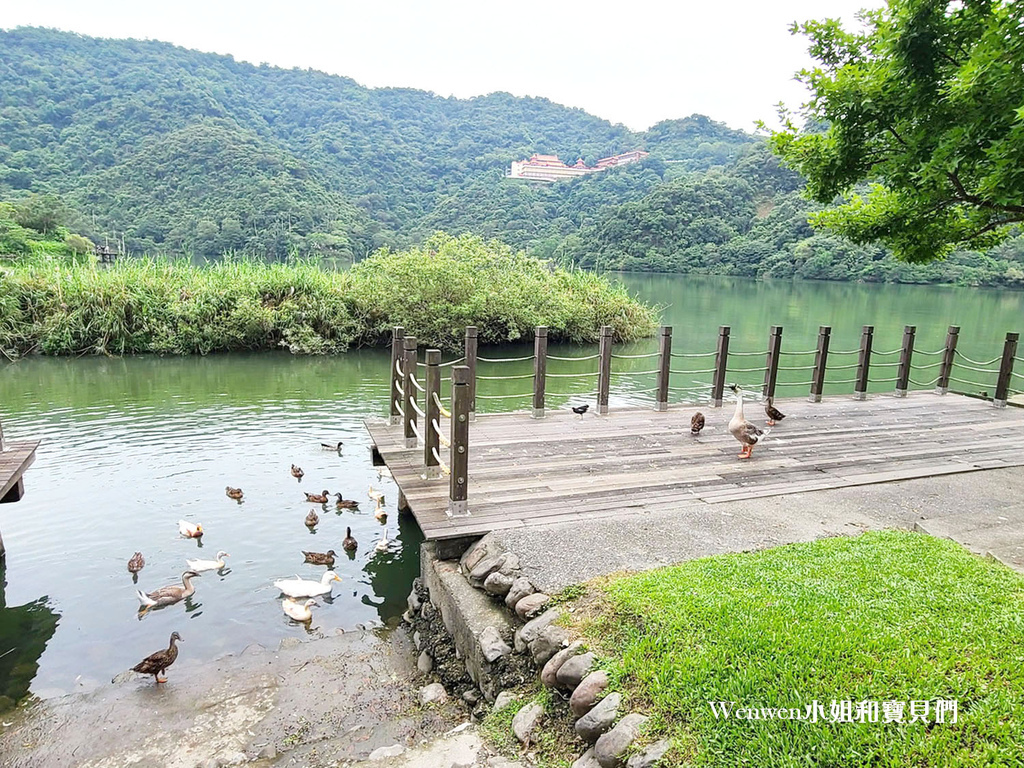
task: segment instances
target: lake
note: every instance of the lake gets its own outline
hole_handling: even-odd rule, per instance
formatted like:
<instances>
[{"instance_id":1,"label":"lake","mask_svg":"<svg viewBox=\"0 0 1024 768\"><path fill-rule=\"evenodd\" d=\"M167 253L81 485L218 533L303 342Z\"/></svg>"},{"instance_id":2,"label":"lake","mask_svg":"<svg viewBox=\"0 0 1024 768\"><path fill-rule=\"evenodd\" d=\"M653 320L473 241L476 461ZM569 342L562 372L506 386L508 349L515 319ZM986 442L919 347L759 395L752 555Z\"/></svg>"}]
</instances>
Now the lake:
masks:
<instances>
[{"instance_id":1,"label":"lake","mask_svg":"<svg viewBox=\"0 0 1024 768\"><path fill-rule=\"evenodd\" d=\"M396 488L372 468L362 418L386 413L388 350L356 350L336 358L302 358L273 353L192 358L32 358L0 367L0 414L7 440L43 438L22 502L0 506L0 527L7 549L0 594L0 695L12 701L30 691L44 697L108 684L112 677L164 645L173 629L183 636L182 654L208 660L254 643L275 646L281 639L393 624L402 613L413 577L418 573L420 533L412 520L396 514ZM1024 294L985 289L774 281L636 274L615 276L644 300L664 306L664 323L674 326L673 351L692 354L713 352L719 325L731 325L733 351L761 352L771 324L784 325L783 351L813 350L819 325L832 325L833 350L855 350L863 324L875 324L875 348L886 352L899 346L904 324L917 324L919 350L938 350L950 323L962 325L960 348L979 361L999 355L1004 332L1019 330L1024 313ZM310 628L289 621L282 613L275 578L318 578L325 568L304 564L301 550L339 551L333 600L316 608ZM225 571L203 573L190 600L139 617L135 587L148 591L177 581L188 557L212 558L220 548L230 553ZM616 359L612 405L652 403L654 359ZM528 408L529 379L479 382L479 411ZM597 380L590 376L549 380L549 408L587 400ZM303 502L303 492L325 489L361 501L361 510L339 512ZM675 375L673 400L706 398L708 374ZM390 547L385 553L373 548L383 533L366 493L371 484L385 493ZM480 375L522 376L533 370L529 361L481 364ZM532 343L480 350L488 358L529 356ZM198 542L178 536L178 519L201 522L207 534ZM549 371L592 373L595 362L550 362ZM143 551L147 564L134 584L125 564L135 551ZM655 352L655 340L615 347L621 355ZM552 355L591 356L597 347L551 346ZM349 526L360 546L350 559L340 545ZM711 357L679 361L686 371L707 369ZM241 505L224 496L225 485L244 488ZM742 383L756 389L761 375L737 372ZM312 531L303 522L311 507L322 519ZM780 389L780 395L806 395L806 385ZM306 471L300 484L288 471L293 462ZM799 382L806 372L784 372L783 381ZM764 358L751 355L738 365L760 366ZM321 445L344 441L340 455ZM829 391L850 391L850 384L832 384ZM790 358L797 369L806 357Z\"/></svg>"}]
</instances>

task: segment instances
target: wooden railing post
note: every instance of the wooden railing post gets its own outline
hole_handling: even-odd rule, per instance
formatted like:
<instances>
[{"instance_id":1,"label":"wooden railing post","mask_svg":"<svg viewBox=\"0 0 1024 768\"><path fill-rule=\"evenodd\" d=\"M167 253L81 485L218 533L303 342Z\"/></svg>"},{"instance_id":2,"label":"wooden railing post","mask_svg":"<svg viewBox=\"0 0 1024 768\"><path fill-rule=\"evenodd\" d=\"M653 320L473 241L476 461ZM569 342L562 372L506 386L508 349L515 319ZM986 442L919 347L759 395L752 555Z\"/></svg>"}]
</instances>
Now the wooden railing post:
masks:
<instances>
[{"instance_id":1,"label":"wooden railing post","mask_svg":"<svg viewBox=\"0 0 1024 768\"><path fill-rule=\"evenodd\" d=\"M440 369L441 351L434 349L427 349L426 354L425 405L424 410L425 416L423 428L424 440L424 452L425 478L430 479L438 477L441 473L438 461L434 454L440 452L440 444L438 434L434 427L435 422L440 426L440 412L435 397L440 398Z\"/></svg>"},{"instance_id":2,"label":"wooden railing post","mask_svg":"<svg viewBox=\"0 0 1024 768\"><path fill-rule=\"evenodd\" d=\"M451 517L469 516L468 501L468 473L470 402L469 386L471 376L469 366L455 366L452 371L452 386L450 474L449 506L447 513Z\"/></svg>"},{"instance_id":3,"label":"wooden railing post","mask_svg":"<svg viewBox=\"0 0 1024 768\"><path fill-rule=\"evenodd\" d=\"M416 389L412 382L413 377L416 371L417 357L416 337L404 336L403 341L403 368L404 374L403 389L404 395L403 400L405 448L415 448L417 440L414 428L417 422L417 414L412 406L416 401Z\"/></svg>"},{"instance_id":4,"label":"wooden railing post","mask_svg":"<svg viewBox=\"0 0 1024 768\"><path fill-rule=\"evenodd\" d=\"M467 326L465 333L465 345L464 349L465 363L470 372L469 387L469 421L475 420L476 406L478 341L478 330L476 326Z\"/></svg>"},{"instance_id":5,"label":"wooden railing post","mask_svg":"<svg viewBox=\"0 0 1024 768\"><path fill-rule=\"evenodd\" d=\"M766 359L766 368L762 395L767 399L772 399L775 395L783 328L779 326L772 326L769 338Z\"/></svg>"},{"instance_id":6,"label":"wooden railing post","mask_svg":"<svg viewBox=\"0 0 1024 768\"><path fill-rule=\"evenodd\" d=\"M612 343L613 330L611 326L606 325L601 327L599 349L599 370L598 381L597 410L599 415L607 415L610 386Z\"/></svg>"},{"instance_id":7,"label":"wooden railing post","mask_svg":"<svg viewBox=\"0 0 1024 768\"><path fill-rule=\"evenodd\" d=\"M0 423L0 452L6 451L4 440L3 430L2 427L2 423ZM0 552L2 552L2 547L0 547Z\"/></svg>"},{"instance_id":8,"label":"wooden railing post","mask_svg":"<svg viewBox=\"0 0 1024 768\"><path fill-rule=\"evenodd\" d=\"M916 326L905 326L900 355L895 392L897 397L906 397L909 386L909 381L911 369L914 344L916 332Z\"/></svg>"},{"instance_id":9,"label":"wooden railing post","mask_svg":"<svg viewBox=\"0 0 1024 768\"><path fill-rule=\"evenodd\" d=\"M655 410L661 412L668 411L668 399L670 378L672 331L672 326L662 326L659 337L659 362L657 378L657 388Z\"/></svg>"},{"instance_id":10,"label":"wooden railing post","mask_svg":"<svg viewBox=\"0 0 1024 768\"><path fill-rule=\"evenodd\" d=\"M810 387L809 401L813 403L821 403L825 379L830 339L831 327L827 326L820 326Z\"/></svg>"},{"instance_id":11,"label":"wooden railing post","mask_svg":"<svg viewBox=\"0 0 1024 768\"><path fill-rule=\"evenodd\" d=\"M854 400L866 400L869 382L870 361L873 341L873 326L864 325L862 329L862 334L860 346L854 392Z\"/></svg>"},{"instance_id":12,"label":"wooden railing post","mask_svg":"<svg viewBox=\"0 0 1024 768\"><path fill-rule=\"evenodd\" d=\"M711 399L711 407L721 407L725 383L728 358L729 340L731 331L730 326L720 326L716 350L715 369L713 376Z\"/></svg>"},{"instance_id":13,"label":"wooden railing post","mask_svg":"<svg viewBox=\"0 0 1024 768\"><path fill-rule=\"evenodd\" d=\"M947 335L940 366L938 378L935 391L938 394L946 394L949 389L949 382L953 365L960 327L951 325L948 329Z\"/></svg>"},{"instance_id":14,"label":"wooden railing post","mask_svg":"<svg viewBox=\"0 0 1024 768\"><path fill-rule=\"evenodd\" d=\"M396 401L402 398L402 378L398 372L398 362L403 359L404 352L403 341L405 329L401 326L394 326L392 333L392 342L391 363L389 379L390 385L389 403L390 407L390 424L397 425L402 420Z\"/></svg>"},{"instance_id":15,"label":"wooden railing post","mask_svg":"<svg viewBox=\"0 0 1024 768\"><path fill-rule=\"evenodd\" d=\"M545 414L546 362L547 358L547 326L536 326L535 332L534 373L533 406L533 418L543 418Z\"/></svg>"},{"instance_id":16,"label":"wooden railing post","mask_svg":"<svg viewBox=\"0 0 1024 768\"><path fill-rule=\"evenodd\" d=\"M1005 407L1007 403L1013 364L1017 351L1019 337L1019 333L1007 333L1005 338L1003 352L993 401L993 405L997 407Z\"/></svg>"}]
</instances>

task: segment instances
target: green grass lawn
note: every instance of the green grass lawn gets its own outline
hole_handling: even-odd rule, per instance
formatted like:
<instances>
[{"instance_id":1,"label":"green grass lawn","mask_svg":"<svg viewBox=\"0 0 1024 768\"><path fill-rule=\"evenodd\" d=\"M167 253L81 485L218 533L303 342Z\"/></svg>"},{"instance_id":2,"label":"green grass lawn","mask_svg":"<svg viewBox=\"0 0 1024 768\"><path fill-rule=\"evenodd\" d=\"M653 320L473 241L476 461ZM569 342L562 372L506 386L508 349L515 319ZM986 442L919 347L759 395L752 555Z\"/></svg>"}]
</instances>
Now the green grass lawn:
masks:
<instances>
[{"instance_id":1,"label":"green grass lawn","mask_svg":"<svg viewBox=\"0 0 1024 768\"><path fill-rule=\"evenodd\" d=\"M1024 765L1024 578L1004 566L975 557L955 543L913 533L890 531L792 545L755 553L720 556L602 582L597 589L604 607L579 625L592 644L612 662L613 686L627 693L630 709L652 715L647 738L668 735L673 741L672 764L708 766L954 766ZM805 708L815 699L824 705L824 721L715 719L708 701L733 701L737 707ZM831 701L878 701L878 722L832 722ZM935 700L957 700L957 722L935 723ZM930 701L928 723L908 724L910 701ZM907 701L903 722L884 722L884 701Z\"/></svg>"}]
</instances>

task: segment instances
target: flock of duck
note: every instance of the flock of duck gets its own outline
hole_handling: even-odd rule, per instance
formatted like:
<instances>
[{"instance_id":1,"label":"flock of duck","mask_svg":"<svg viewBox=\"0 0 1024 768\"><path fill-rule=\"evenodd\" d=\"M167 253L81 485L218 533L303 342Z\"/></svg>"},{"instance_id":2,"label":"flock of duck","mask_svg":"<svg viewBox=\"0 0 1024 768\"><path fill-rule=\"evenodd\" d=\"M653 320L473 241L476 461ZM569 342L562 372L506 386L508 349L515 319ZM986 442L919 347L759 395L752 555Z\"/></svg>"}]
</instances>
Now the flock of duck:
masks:
<instances>
[{"instance_id":1,"label":"flock of duck","mask_svg":"<svg viewBox=\"0 0 1024 768\"><path fill-rule=\"evenodd\" d=\"M303 551L305 562L329 567L319 580L304 579L296 575L294 579L275 580L272 585L285 596L281 604L284 614L294 621L308 624L312 619L312 607L320 605L314 598L331 594L334 582L342 580L333 569L336 553L332 548L326 552ZM187 570L181 574L181 584L168 585L147 593L137 588L136 596L140 603L139 614L181 602L195 593L194 579L206 571L219 571L225 567L229 553L222 550L217 552L215 559L186 559ZM168 647L148 656L131 670L140 673L154 675L157 684L166 682L166 677L160 677L176 659L178 652L176 643L183 640L178 632L172 632ZM374 517L384 526L381 538L373 545L376 551L386 552L390 547L383 493L371 485L368 490L368 498L375 503ZM183 538L196 539L204 536L202 524L179 519L179 533ZM305 501L326 506L333 498L326 489L319 493L305 493ZM127 569L136 577L146 564L141 552L136 552L128 562ZM344 498L340 492L332 495L338 510L359 508L359 502ZM358 547L358 542L352 535L352 527L346 527L346 535L341 545L345 551L354 552ZM225 491L227 497L241 503L245 497L242 489L228 486ZM319 524L320 517L312 508L305 518L305 523L310 529ZM291 464L291 475L300 481L305 474L301 468ZM337 444L321 443L323 448L340 452L343 442ZM382 478L390 475L386 468L379 468L379 474Z\"/></svg>"}]
</instances>

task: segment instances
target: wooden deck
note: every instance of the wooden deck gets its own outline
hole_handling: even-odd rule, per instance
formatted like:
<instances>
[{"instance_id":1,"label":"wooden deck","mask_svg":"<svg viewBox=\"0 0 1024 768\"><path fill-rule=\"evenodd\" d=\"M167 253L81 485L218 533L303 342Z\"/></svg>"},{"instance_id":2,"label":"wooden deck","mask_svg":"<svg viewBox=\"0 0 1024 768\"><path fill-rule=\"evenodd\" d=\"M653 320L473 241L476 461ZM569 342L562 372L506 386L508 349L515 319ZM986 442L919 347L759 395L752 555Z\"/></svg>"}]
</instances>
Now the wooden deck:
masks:
<instances>
[{"instance_id":1,"label":"wooden deck","mask_svg":"<svg viewBox=\"0 0 1024 768\"><path fill-rule=\"evenodd\" d=\"M726 428L735 407L730 403L719 409L701 407L707 418L707 429L696 439L689 432L690 417L699 408L675 406L663 414L647 409L614 410L604 418L589 413L581 420L566 409L536 421L527 413L479 415L470 427L469 517L450 518L446 515L448 479L422 480L422 447L405 450L401 425L389 426L381 419L365 423L378 450L404 494L427 540L479 536L491 530L632 514L700 501L712 503L1022 465L1024 456L1010 436L1024 431L1024 408L994 408L991 403L962 396L914 392L905 398L877 394L865 402L838 395L815 405L800 399L775 401L788 418L775 427L749 460L737 459L739 445ZM763 423L762 405L749 402L745 413L752 422Z\"/></svg>"},{"instance_id":2,"label":"wooden deck","mask_svg":"<svg viewBox=\"0 0 1024 768\"><path fill-rule=\"evenodd\" d=\"M39 441L4 443L4 450L0 451L0 503L19 501L24 493L23 477L24 473L34 461Z\"/></svg>"}]
</instances>

